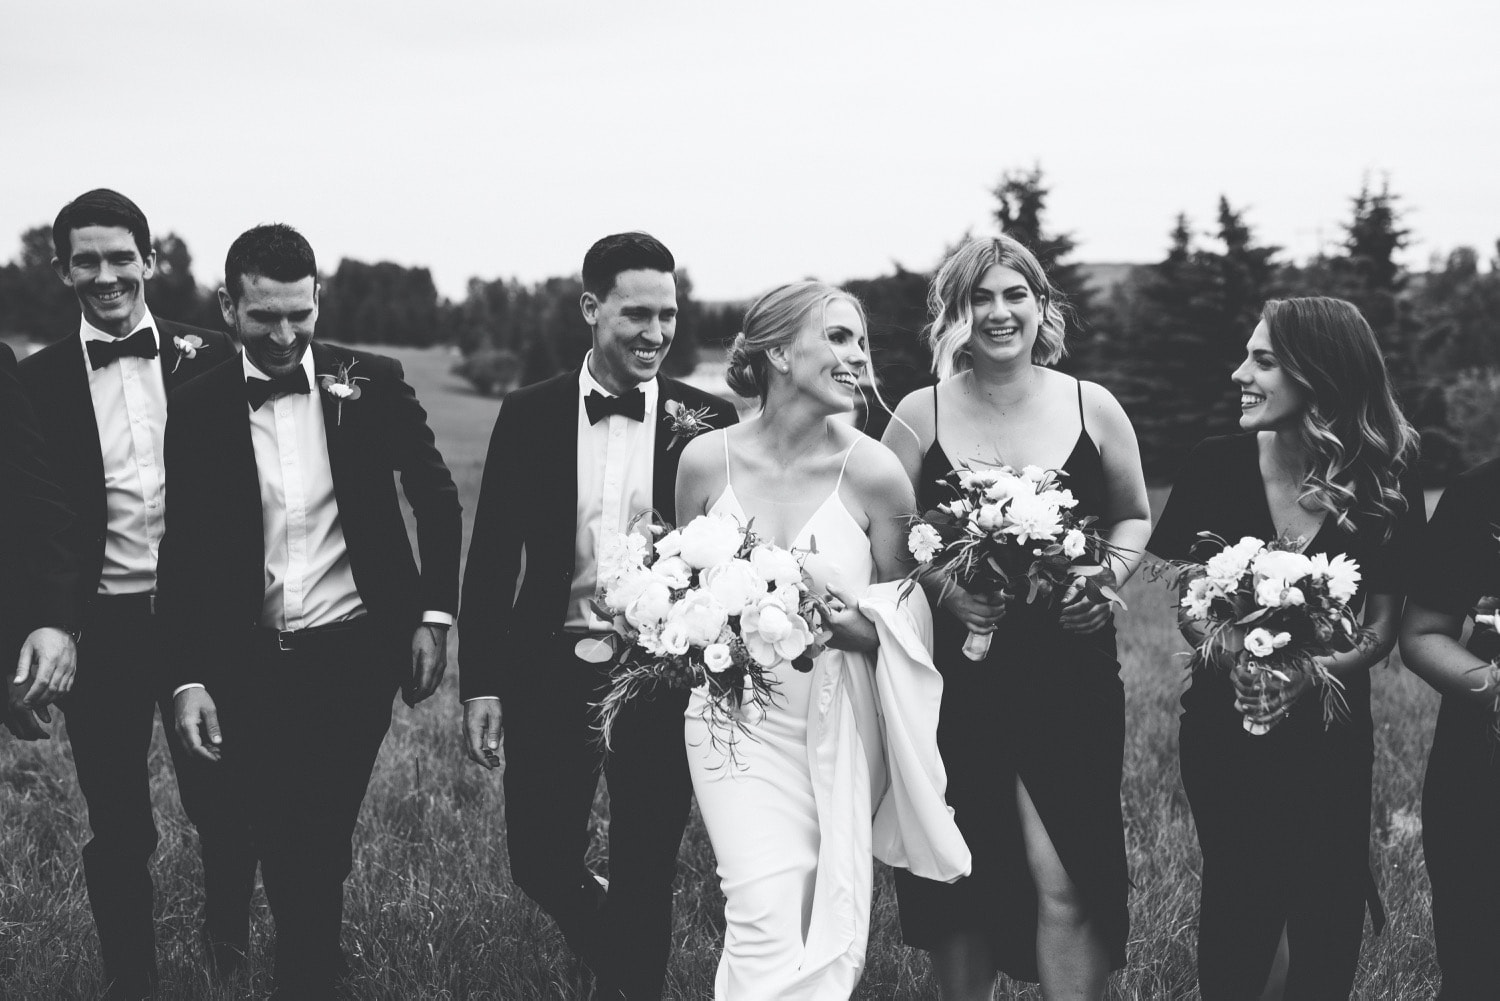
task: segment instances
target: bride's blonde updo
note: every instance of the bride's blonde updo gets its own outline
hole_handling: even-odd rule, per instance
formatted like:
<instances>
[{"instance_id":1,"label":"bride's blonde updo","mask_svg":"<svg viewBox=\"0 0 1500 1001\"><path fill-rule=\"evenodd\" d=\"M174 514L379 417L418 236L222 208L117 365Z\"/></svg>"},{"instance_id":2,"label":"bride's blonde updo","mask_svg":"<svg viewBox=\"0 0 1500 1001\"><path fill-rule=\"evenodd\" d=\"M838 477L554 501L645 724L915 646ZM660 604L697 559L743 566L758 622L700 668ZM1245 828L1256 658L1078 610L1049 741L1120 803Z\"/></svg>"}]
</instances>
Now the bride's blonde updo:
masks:
<instances>
[{"instance_id":1,"label":"bride's blonde updo","mask_svg":"<svg viewBox=\"0 0 1500 1001\"><path fill-rule=\"evenodd\" d=\"M769 384L769 362L765 353L772 348L791 344L814 309L826 309L828 303L838 299L849 302L859 315L862 323L869 328L863 307L855 296L830 284L816 281L799 281L778 286L760 295L749 307L744 317L743 328L735 337L731 350L726 378L727 385L738 395L747 399L759 398L763 408Z\"/></svg>"}]
</instances>

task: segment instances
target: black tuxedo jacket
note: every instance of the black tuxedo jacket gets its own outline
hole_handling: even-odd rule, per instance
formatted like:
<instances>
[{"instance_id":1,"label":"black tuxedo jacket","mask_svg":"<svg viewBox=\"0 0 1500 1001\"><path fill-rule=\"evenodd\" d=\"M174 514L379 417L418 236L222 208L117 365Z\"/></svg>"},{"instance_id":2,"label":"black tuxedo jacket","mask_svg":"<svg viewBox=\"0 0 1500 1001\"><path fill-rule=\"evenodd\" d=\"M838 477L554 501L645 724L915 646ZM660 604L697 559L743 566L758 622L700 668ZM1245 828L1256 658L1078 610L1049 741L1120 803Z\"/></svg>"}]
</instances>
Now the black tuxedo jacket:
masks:
<instances>
[{"instance_id":1,"label":"black tuxedo jacket","mask_svg":"<svg viewBox=\"0 0 1500 1001\"><path fill-rule=\"evenodd\" d=\"M253 630L258 629L265 588L265 557L259 475L253 447L242 363L238 354L177 392L165 443L171 490L158 570L159 601L171 635L167 674L172 687L198 681L210 688L248 667ZM316 376L336 374L341 366L355 365L351 375L362 377L360 398L341 404L315 384L312 391L321 399L335 496L355 584L373 622L409 637L425 610L457 612L462 513L455 486L427 424L425 412L395 359L315 342L311 346ZM396 473L416 520L420 570L414 558L394 485Z\"/></svg>"},{"instance_id":2,"label":"black tuxedo jacket","mask_svg":"<svg viewBox=\"0 0 1500 1001\"><path fill-rule=\"evenodd\" d=\"M20 364L20 378L45 433L51 470L76 518L66 537L66 545L78 566L75 596L80 615L97 592L103 562L107 517L101 446L87 377L88 363L77 331L24 359ZM233 355L234 345L226 334L180 324L156 316L160 346L160 362L167 392L169 418L175 389ZM192 334L204 342L192 358L180 354L172 339ZM172 469L168 467L168 498L170 503Z\"/></svg>"},{"instance_id":3,"label":"black tuxedo jacket","mask_svg":"<svg viewBox=\"0 0 1500 1001\"><path fill-rule=\"evenodd\" d=\"M539 667L533 654L539 641L560 632L566 619L574 569L577 510L577 409L580 396L578 369L507 394L495 424L486 460L464 578L460 689L462 699L499 695L516 673ZM684 440L674 442L664 404L673 399L693 409L708 408L707 423L717 429L737 422L736 410L729 402L672 379L658 376L657 411L647 417L657 422L652 476L654 508L668 521L675 521L675 478ZM523 548L526 572L517 593Z\"/></svg>"},{"instance_id":4,"label":"black tuxedo jacket","mask_svg":"<svg viewBox=\"0 0 1500 1001\"><path fill-rule=\"evenodd\" d=\"M53 479L45 460L45 440L34 412L18 378L16 360L9 346L0 342L0 670L7 674L14 665L15 649L32 630L45 625L68 629L77 628L75 607L76 563L65 542L73 517L60 487Z\"/></svg>"}]
</instances>

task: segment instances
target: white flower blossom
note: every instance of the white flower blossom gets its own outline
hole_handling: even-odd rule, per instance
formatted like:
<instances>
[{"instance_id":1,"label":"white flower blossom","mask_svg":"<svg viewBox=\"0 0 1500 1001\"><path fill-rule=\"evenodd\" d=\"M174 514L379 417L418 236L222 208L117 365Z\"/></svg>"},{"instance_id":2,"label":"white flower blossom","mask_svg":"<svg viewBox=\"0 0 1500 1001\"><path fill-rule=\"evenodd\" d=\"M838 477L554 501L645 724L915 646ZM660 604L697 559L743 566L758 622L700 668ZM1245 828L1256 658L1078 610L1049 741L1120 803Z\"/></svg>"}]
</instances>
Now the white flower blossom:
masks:
<instances>
[{"instance_id":1,"label":"white flower blossom","mask_svg":"<svg viewBox=\"0 0 1500 1001\"><path fill-rule=\"evenodd\" d=\"M1087 540L1083 532L1077 529L1071 529L1066 534L1062 543L1064 555L1070 559L1077 559L1085 553L1087 546Z\"/></svg>"},{"instance_id":2,"label":"white flower blossom","mask_svg":"<svg viewBox=\"0 0 1500 1001\"><path fill-rule=\"evenodd\" d=\"M931 561L941 547L941 536L932 526L924 523L918 523L911 528L907 539L908 548L914 558L920 563L927 563Z\"/></svg>"}]
</instances>

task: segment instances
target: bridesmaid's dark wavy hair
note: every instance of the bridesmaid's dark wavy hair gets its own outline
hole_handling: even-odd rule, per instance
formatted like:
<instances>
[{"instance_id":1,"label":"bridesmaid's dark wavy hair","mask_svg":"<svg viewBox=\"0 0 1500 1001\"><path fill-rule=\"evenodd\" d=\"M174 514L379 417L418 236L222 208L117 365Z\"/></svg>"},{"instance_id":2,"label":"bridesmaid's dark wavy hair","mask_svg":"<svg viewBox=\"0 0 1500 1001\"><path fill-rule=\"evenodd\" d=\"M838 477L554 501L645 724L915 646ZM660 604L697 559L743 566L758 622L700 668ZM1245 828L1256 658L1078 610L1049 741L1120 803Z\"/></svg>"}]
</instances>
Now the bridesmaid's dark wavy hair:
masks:
<instances>
[{"instance_id":1,"label":"bridesmaid's dark wavy hair","mask_svg":"<svg viewBox=\"0 0 1500 1001\"><path fill-rule=\"evenodd\" d=\"M1369 323L1352 303L1327 296L1268 300L1261 311L1275 356L1289 377L1303 389L1308 401L1299 430L1312 464L1303 484L1301 498L1330 513L1343 531L1352 532L1363 525L1379 526L1387 539L1408 505L1399 485L1403 472L1417 460L1420 440L1394 398L1386 366Z\"/></svg>"}]
</instances>

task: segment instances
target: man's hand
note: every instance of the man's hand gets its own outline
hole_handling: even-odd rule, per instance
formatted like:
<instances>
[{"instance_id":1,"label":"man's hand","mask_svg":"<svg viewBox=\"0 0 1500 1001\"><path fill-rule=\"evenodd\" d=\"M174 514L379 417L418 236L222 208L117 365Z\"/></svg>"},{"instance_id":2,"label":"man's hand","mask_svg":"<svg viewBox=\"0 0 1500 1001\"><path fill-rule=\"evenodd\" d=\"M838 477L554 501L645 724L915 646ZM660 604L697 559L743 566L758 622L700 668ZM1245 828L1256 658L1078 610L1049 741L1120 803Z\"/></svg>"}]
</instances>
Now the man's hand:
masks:
<instances>
[{"instance_id":1,"label":"man's hand","mask_svg":"<svg viewBox=\"0 0 1500 1001\"><path fill-rule=\"evenodd\" d=\"M45 740L51 736L42 724L51 722L50 708L42 705L34 710L22 704L27 689L24 684L9 684L6 703L0 710L0 723L18 739L26 741Z\"/></svg>"},{"instance_id":2,"label":"man's hand","mask_svg":"<svg viewBox=\"0 0 1500 1001\"><path fill-rule=\"evenodd\" d=\"M494 698L477 698L464 703L464 727L466 752L471 760L491 770L499 766L500 762L498 751L502 725L500 701Z\"/></svg>"},{"instance_id":3,"label":"man's hand","mask_svg":"<svg viewBox=\"0 0 1500 1001\"><path fill-rule=\"evenodd\" d=\"M402 686L402 698L409 707L414 707L433 694L442 680L446 669L448 628L438 624L424 623L413 632L411 648L411 676L407 684Z\"/></svg>"},{"instance_id":4,"label":"man's hand","mask_svg":"<svg viewBox=\"0 0 1500 1001\"><path fill-rule=\"evenodd\" d=\"M177 732L185 745L194 755L209 761L219 761L222 753L222 737L215 704L208 691L200 686L182 690L174 700Z\"/></svg>"},{"instance_id":5,"label":"man's hand","mask_svg":"<svg viewBox=\"0 0 1500 1001\"><path fill-rule=\"evenodd\" d=\"M29 709L44 707L71 690L76 670L77 650L73 638L63 630L53 627L41 627L32 632L22 645L13 682L19 686L31 678L31 684L22 701L23 707Z\"/></svg>"}]
</instances>

